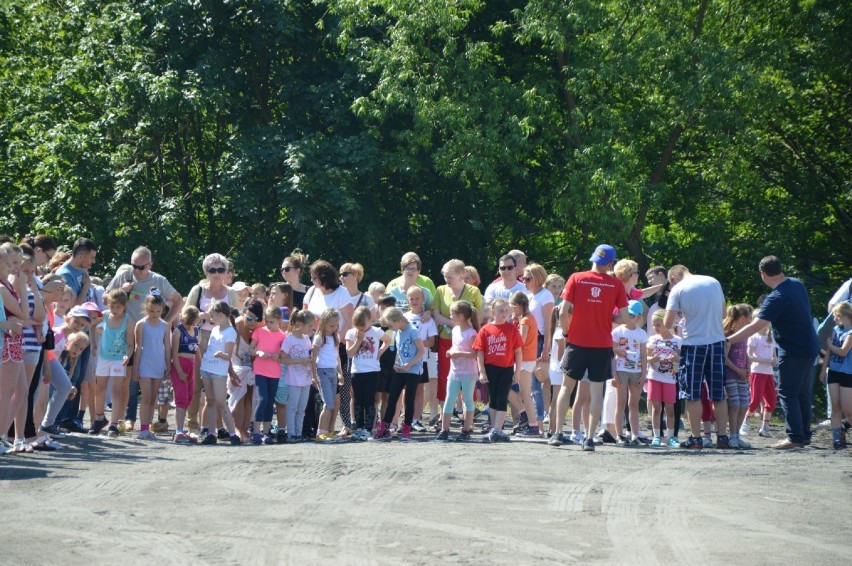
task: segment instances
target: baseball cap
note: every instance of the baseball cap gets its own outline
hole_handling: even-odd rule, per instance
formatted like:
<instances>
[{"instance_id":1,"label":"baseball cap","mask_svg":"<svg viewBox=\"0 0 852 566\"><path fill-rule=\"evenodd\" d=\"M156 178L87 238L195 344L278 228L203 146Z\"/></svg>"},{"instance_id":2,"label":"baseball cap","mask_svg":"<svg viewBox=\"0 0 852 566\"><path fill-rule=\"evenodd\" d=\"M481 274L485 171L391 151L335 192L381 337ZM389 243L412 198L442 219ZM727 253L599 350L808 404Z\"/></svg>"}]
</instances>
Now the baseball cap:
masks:
<instances>
[{"instance_id":1,"label":"baseball cap","mask_svg":"<svg viewBox=\"0 0 852 566\"><path fill-rule=\"evenodd\" d=\"M628 310L629 314L634 316L638 316L642 315L643 311L643 305L640 301L636 300L630 300L628 303Z\"/></svg>"},{"instance_id":2,"label":"baseball cap","mask_svg":"<svg viewBox=\"0 0 852 566\"><path fill-rule=\"evenodd\" d=\"M244 282L242 281L238 281L234 283L232 287L236 292L240 292L250 287Z\"/></svg>"},{"instance_id":3,"label":"baseball cap","mask_svg":"<svg viewBox=\"0 0 852 566\"><path fill-rule=\"evenodd\" d=\"M91 312L95 312L99 315L103 314L101 310L96 303L90 301L82 304L80 307L86 310Z\"/></svg>"},{"instance_id":4,"label":"baseball cap","mask_svg":"<svg viewBox=\"0 0 852 566\"><path fill-rule=\"evenodd\" d=\"M597 247L589 260L600 265L606 265L616 260L616 252L615 248L607 244L602 244Z\"/></svg>"},{"instance_id":5,"label":"baseball cap","mask_svg":"<svg viewBox=\"0 0 852 566\"><path fill-rule=\"evenodd\" d=\"M91 321L91 316L88 310L82 306L76 306L72 308L69 312L69 316L74 317L83 317Z\"/></svg>"}]
</instances>

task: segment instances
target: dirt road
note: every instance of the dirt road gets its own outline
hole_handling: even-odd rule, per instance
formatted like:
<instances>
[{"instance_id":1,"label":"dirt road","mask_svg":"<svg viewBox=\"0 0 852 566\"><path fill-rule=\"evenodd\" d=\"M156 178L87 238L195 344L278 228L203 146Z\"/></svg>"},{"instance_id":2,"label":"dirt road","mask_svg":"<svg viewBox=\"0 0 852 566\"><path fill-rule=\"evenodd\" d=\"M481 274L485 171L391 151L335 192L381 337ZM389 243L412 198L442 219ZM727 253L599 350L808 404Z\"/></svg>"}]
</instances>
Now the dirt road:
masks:
<instances>
[{"instance_id":1,"label":"dirt road","mask_svg":"<svg viewBox=\"0 0 852 566\"><path fill-rule=\"evenodd\" d=\"M601 447L591 455L571 446L555 449L533 441L494 445L423 442L243 447L176 446L170 443L74 436L57 453L0 457L0 523L4 532L0 564L172 564L320 564L438 564L716 564L849 564L852 548L846 526L852 506L852 452L813 447L780 454L769 450L689 452L665 449Z\"/></svg>"}]
</instances>

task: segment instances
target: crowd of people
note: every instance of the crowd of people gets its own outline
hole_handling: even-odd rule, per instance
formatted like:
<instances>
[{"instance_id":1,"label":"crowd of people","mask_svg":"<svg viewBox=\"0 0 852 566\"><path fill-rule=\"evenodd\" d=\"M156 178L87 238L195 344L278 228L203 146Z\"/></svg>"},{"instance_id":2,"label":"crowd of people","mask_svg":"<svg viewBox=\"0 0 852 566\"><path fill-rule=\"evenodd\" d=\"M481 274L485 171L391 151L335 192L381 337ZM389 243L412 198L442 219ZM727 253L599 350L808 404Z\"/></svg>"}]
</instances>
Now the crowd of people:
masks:
<instances>
[{"instance_id":1,"label":"crowd of people","mask_svg":"<svg viewBox=\"0 0 852 566\"><path fill-rule=\"evenodd\" d=\"M103 280L89 274L97 260L97 243L83 237L62 253L51 236L40 235L18 242L0 236L0 342L0 454L56 450L67 433L203 444L263 445L311 441L322 442L411 440L413 432L438 441L506 442L515 439L544 439L549 446L575 444L590 452L599 444L689 449L749 449L750 418L759 420L758 436L773 438L771 418L780 401L786 428L771 448L784 450L811 444L814 377L827 382L833 448L846 448L847 415L852 414L852 316L849 280L831 300L825 332L818 338L804 284L785 275L778 257L762 258L757 272L770 291L755 305L727 304L720 281L680 266L650 268L643 289L637 262L618 258L612 245L598 245L590 258L590 268L563 279L514 249L498 259L495 280L483 284L476 269L454 258L441 267L442 286L425 275L417 253L402 255L399 278L361 288L366 270L360 263L344 263L339 270L323 259L310 263L299 249L282 260L279 282L250 284L234 280L234 263L216 252L202 259L202 279L184 296L155 270L152 251L139 246L113 276ZM644 431L639 411L644 397L652 426Z\"/></svg>"}]
</instances>

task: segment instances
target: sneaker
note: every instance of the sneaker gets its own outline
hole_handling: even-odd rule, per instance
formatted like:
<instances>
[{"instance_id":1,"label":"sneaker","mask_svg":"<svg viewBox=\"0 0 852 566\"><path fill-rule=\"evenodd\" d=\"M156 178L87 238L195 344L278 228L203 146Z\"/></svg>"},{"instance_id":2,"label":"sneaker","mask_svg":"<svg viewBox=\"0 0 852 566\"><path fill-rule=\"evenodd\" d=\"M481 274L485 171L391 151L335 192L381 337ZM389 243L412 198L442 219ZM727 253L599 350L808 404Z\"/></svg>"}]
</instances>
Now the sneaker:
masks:
<instances>
[{"instance_id":1,"label":"sneaker","mask_svg":"<svg viewBox=\"0 0 852 566\"><path fill-rule=\"evenodd\" d=\"M632 439L627 441L627 446L630 447L638 447L642 444L640 440L638 438L634 438Z\"/></svg>"},{"instance_id":2,"label":"sneaker","mask_svg":"<svg viewBox=\"0 0 852 566\"><path fill-rule=\"evenodd\" d=\"M733 449L738 449L741 447L739 441L738 437L735 435L733 435L729 437L728 446L728 448ZM717 447L719 447L718 444L719 444L717 441Z\"/></svg>"},{"instance_id":3,"label":"sneaker","mask_svg":"<svg viewBox=\"0 0 852 566\"><path fill-rule=\"evenodd\" d=\"M837 439L838 440L833 440L833 448L836 450L844 449L845 448L844 444L841 440Z\"/></svg>"},{"instance_id":4,"label":"sneaker","mask_svg":"<svg viewBox=\"0 0 852 566\"><path fill-rule=\"evenodd\" d=\"M413 425L403 424L400 429L399 438L400 441L407 442L411 440L411 432ZM425 431L425 426L424 429Z\"/></svg>"},{"instance_id":5,"label":"sneaker","mask_svg":"<svg viewBox=\"0 0 852 566\"><path fill-rule=\"evenodd\" d=\"M282 429L278 429L277 433L276 434L276 440L277 444L283 444L287 443L288 437L286 430Z\"/></svg>"},{"instance_id":6,"label":"sneaker","mask_svg":"<svg viewBox=\"0 0 852 566\"><path fill-rule=\"evenodd\" d=\"M387 426L384 422L380 422L378 426L375 430L373 435L369 440L376 441L390 441L392 438L392 434Z\"/></svg>"},{"instance_id":7,"label":"sneaker","mask_svg":"<svg viewBox=\"0 0 852 566\"><path fill-rule=\"evenodd\" d=\"M738 442L740 450L741 449L747 450L752 448L751 444L742 439L738 437Z\"/></svg>"},{"instance_id":8,"label":"sneaker","mask_svg":"<svg viewBox=\"0 0 852 566\"><path fill-rule=\"evenodd\" d=\"M499 437L501 433L495 429L491 429L485 436L483 439L483 442L490 443L496 443L501 441Z\"/></svg>"},{"instance_id":9,"label":"sneaker","mask_svg":"<svg viewBox=\"0 0 852 566\"><path fill-rule=\"evenodd\" d=\"M488 434L492 429L492 427L488 424L483 424L480 430L481 434Z\"/></svg>"},{"instance_id":10,"label":"sneaker","mask_svg":"<svg viewBox=\"0 0 852 566\"><path fill-rule=\"evenodd\" d=\"M686 441L680 443L677 447L684 449L701 449L706 448L702 438L698 438L690 436Z\"/></svg>"},{"instance_id":11,"label":"sneaker","mask_svg":"<svg viewBox=\"0 0 852 566\"><path fill-rule=\"evenodd\" d=\"M831 421L830 419L826 419L818 424L818 428L831 428Z\"/></svg>"},{"instance_id":12,"label":"sneaker","mask_svg":"<svg viewBox=\"0 0 852 566\"><path fill-rule=\"evenodd\" d=\"M510 442L511 440L510 436L501 430L497 432L497 441L500 442Z\"/></svg>"},{"instance_id":13,"label":"sneaker","mask_svg":"<svg viewBox=\"0 0 852 566\"><path fill-rule=\"evenodd\" d=\"M173 440L176 444L188 444L190 441L190 435L185 432L174 433Z\"/></svg>"},{"instance_id":14,"label":"sneaker","mask_svg":"<svg viewBox=\"0 0 852 566\"><path fill-rule=\"evenodd\" d=\"M617 441L608 430L604 429L600 435L599 434L602 443L613 444L617 444Z\"/></svg>"},{"instance_id":15,"label":"sneaker","mask_svg":"<svg viewBox=\"0 0 852 566\"><path fill-rule=\"evenodd\" d=\"M517 435L525 438L540 438L541 436L538 426L529 426Z\"/></svg>"},{"instance_id":16,"label":"sneaker","mask_svg":"<svg viewBox=\"0 0 852 566\"><path fill-rule=\"evenodd\" d=\"M107 437L112 438L118 438L120 433L117 425L110 425L107 430Z\"/></svg>"},{"instance_id":17,"label":"sneaker","mask_svg":"<svg viewBox=\"0 0 852 566\"><path fill-rule=\"evenodd\" d=\"M557 447L564 445L566 439L564 434L560 432L555 434L548 440L547 445Z\"/></svg>"},{"instance_id":18,"label":"sneaker","mask_svg":"<svg viewBox=\"0 0 852 566\"><path fill-rule=\"evenodd\" d=\"M437 434L435 441L444 442L449 441L449 432L447 431L442 431Z\"/></svg>"},{"instance_id":19,"label":"sneaker","mask_svg":"<svg viewBox=\"0 0 852 566\"><path fill-rule=\"evenodd\" d=\"M252 433L250 437L250 440L251 444L256 445L261 445L263 441L263 435L259 433Z\"/></svg>"},{"instance_id":20,"label":"sneaker","mask_svg":"<svg viewBox=\"0 0 852 566\"><path fill-rule=\"evenodd\" d=\"M769 448L776 450L787 450L797 448L804 448L804 443L797 443L792 441L788 438L785 438L771 445Z\"/></svg>"},{"instance_id":21,"label":"sneaker","mask_svg":"<svg viewBox=\"0 0 852 566\"><path fill-rule=\"evenodd\" d=\"M426 427L418 420L414 420L410 426L410 429L412 429L417 432L424 432L426 431ZM403 428L404 430L405 426L403 423ZM410 433L409 436L410 438Z\"/></svg>"},{"instance_id":22,"label":"sneaker","mask_svg":"<svg viewBox=\"0 0 852 566\"><path fill-rule=\"evenodd\" d=\"M88 429L83 426L82 422L76 419L71 420L63 424L63 428L67 430L72 433L79 433L84 434L88 433Z\"/></svg>"},{"instance_id":23,"label":"sneaker","mask_svg":"<svg viewBox=\"0 0 852 566\"><path fill-rule=\"evenodd\" d=\"M550 423L550 419L549 414L548 412L545 412L543 416L542 423L544 424L548 424Z\"/></svg>"},{"instance_id":24,"label":"sneaker","mask_svg":"<svg viewBox=\"0 0 852 566\"><path fill-rule=\"evenodd\" d=\"M616 445L619 447L625 447L629 446L629 441L624 439L623 437L619 436L616 441Z\"/></svg>"},{"instance_id":25,"label":"sneaker","mask_svg":"<svg viewBox=\"0 0 852 566\"><path fill-rule=\"evenodd\" d=\"M582 444L585 439L585 433L582 431L573 431L569 438L570 442L580 444Z\"/></svg>"},{"instance_id":26,"label":"sneaker","mask_svg":"<svg viewBox=\"0 0 852 566\"><path fill-rule=\"evenodd\" d=\"M583 442L582 449L584 451L595 451L595 445L593 440L591 439L587 439Z\"/></svg>"},{"instance_id":27,"label":"sneaker","mask_svg":"<svg viewBox=\"0 0 852 566\"><path fill-rule=\"evenodd\" d=\"M460 433L456 438L455 440L458 442L466 442L471 440L471 431L465 430L463 429Z\"/></svg>"},{"instance_id":28,"label":"sneaker","mask_svg":"<svg viewBox=\"0 0 852 566\"><path fill-rule=\"evenodd\" d=\"M771 432L767 427L761 427L758 433L759 436L765 438L774 438L774 436Z\"/></svg>"},{"instance_id":29,"label":"sneaker","mask_svg":"<svg viewBox=\"0 0 852 566\"><path fill-rule=\"evenodd\" d=\"M149 430L143 430L138 433L137 438L139 440L156 440L156 435L155 435Z\"/></svg>"},{"instance_id":30,"label":"sneaker","mask_svg":"<svg viewBox=\"0 0 852 566\"><path fill-rule=\"evenodd\" d=\"M429 426L434 426L438 424L438 423L441 419L441 413L437 413L431 417L429 421Z\"/></svg>"},{"instance_id":31,"label":"sneaker","mask_svg":"<svg viewBox=\"0 0 852 566\"><path fill-rule=\"evenodd\" d=\"M39 427L39 432L49 435L53 437L57 437L61 438L67 436L60 429L58 425L54 424L53 425L45 426L43 425Z\"/></svg>"},{"instance_id":32,"label":"sneaker","mask_svg":"<svg viewBox=\"0 0 852 566\"><path fill-rule=\"evenodd\" d=\"M668 447L676 448L680 446L680 444L677 438L678 437L670 437L667 442Z\"/></svg>"},{"instance_id":33,"label":"sneaker","mask_svg":"<svg viewBox=\"0 0 852 566\"><path fill-rule=\"evenodd\" d=\"M118 423L118 427L119 434L124 435L126 434L127 430L127 429L126 425L124 421L122 421Z\"/></svg>"},{"instance_id":34,"label":"sneaker","mask_svg":"<svg viewBox=\"0 0 852 566\"><path fill-rule=\"evenodd\" d=\"M102 416L93 421L89 430L88 429L88 434L93 435L99 435L100 433L109 423L108 419L104 416Z\"/></svg>"},{"instance_id":35,"label":"sneaker","mask_svg":"<svg viewBox=\"0 0 852 566\"><path fill-rule=\"evenodd\" d=\"M131 420L125 420L124 422L124 426L125 430L121 433L124 434L128 431L133 431L135 428L135 421Z\"/></svg>"},{"instance_id":36,"label":"sneaker","mask_svg":"<svg viewBox=\"0 0 852 566\"><path fill-rule=\"evenodd\" d=\"M662 445L662 441L660 437L656 436L652 438L651 445L653 447L661 447Z\"/></svg>"},{"instance_id":37,"label":"sneaker","mask_svg":"<svg viewBox=\"0 0 852 566\"><path fill-rule=\"evenodd\" d=\"M230 444L236 446L240 446L242 445L242 441L238 435L234 434L229 436L229 440ZM267 438L269 438L271 442L271 437L267 435L268 436L264 438L264 442Z\"/></svg>"},{"instance_id":38,"label":"sneaker","mask_svg":"<svg viewBox=\"0 0 852 566\"><path fill-rule=\"evenodd\" d=\"M739 436L748 436L749 430L748 422L744 421L740 428L739 432Z\"/></svg>"},{"instance_id":39,"label":"sneaker","mask_svg":"<svg viewBox=\"0 0 852 566\"><path fill-rule=\"evenodd\" d=\"M217 436L213 434L206 434L200 444L205 445L216 445L218 441Z\"/></svg>"},{"instance_id":40,"label":"sneaker","mask_svg":"<svg viewBox=\"0 0 852 566\"><path fill-rule=\"evenodd\" d=\"M716 448L719 449L726 449L730 448L730 438L726 435L717 435L717 439Z\"/></svg>"},{"instance_id":41,"label":"sneaker","mask_svg":"<svg viewBox=\"0 0 852 566\"><path fill-rule=\"evenodd\" d=\"M230 438L230 435L226 429L222 428L217 430L217 439L222 440L226 440Z\"/></svg>"},{"instance_id":42,"label":"sneaker","mask_svg":"<svg viewBox=\"0 0 852 566\"><path fill-rule=\"evenodd\" d=\"M701 439L703 449L704 448L712 448L713 446L712 440L711 438L707 436L703 436Z\"/></svg>"},{"instance_id":43,"label":"sneaker","mask_svg":"<svg viewBox=\"0 0 852 566\"><path fill-rule=\"evenodd\" d=\"M151 425L151 430L155 433L159 434L163 434L168 433L169 429L167 422L160 422L159 420Z\"/></svg>"}]
</instances>

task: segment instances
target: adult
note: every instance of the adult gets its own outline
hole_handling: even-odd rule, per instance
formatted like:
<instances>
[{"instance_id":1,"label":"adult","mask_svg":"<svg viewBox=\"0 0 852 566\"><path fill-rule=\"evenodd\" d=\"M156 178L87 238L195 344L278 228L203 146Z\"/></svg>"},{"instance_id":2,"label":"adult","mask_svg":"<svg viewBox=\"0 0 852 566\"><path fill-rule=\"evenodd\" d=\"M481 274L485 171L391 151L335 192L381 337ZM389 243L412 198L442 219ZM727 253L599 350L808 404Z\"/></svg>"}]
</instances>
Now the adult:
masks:
<instances>
[{"instance_id":1,"label":"adult","mask_svg":"<svg viewBox=\"0 0 852 566\"><path fill-rule=\"evenodd\" d=\"M202 358L206 350L213 327L207 312L212 304L217 301L222 301L233 307L237 306L236 292L225 284L225 276L229 263L228 259L220 254L214 253L205 257L202 262L202 271L207 276L191 289L186 300L186 304L194 306L201 312L202 323L199 335L199 350ZM198 432L199 428L198 416L202 386L200 375L200 363L195 369L195 387L192 399L187 410L188 426L191 431ZM202 422L207 421L202 416ZM128 406L128 412L132 407Z\"/></svg>"},{"instance_id":2,"label":"adult","mask_svg":"<svg viewBox=\"0 0 852 566\"><path fill-rule=\"evenodd\" d=\"M351 405L351 373L347 370L348 366L345 348L345 333L351 326L354 307L350 294L345 287L340 284L340 277L337 270L328 262L323 260L317 260L310 267L311 280L314 286L306 295L304 299L304 307L315 315L317 323L324 312L329 309L336 311L340 316L340 323L338 331L340 349L341 363L344 370L344 383L340 391L340 415L343 426L339 434L341 438L350 436L352 432Z\"/></svg>"},{"instance_id":3,"label":"adult","mask_svg":"<svg viewBox=\"0 0 852 566\"><path fill-rule=\"evenodd\" d=\"M498 278L487 286L484 296L485 303L491 303L497 299L503 299L508 301L511 296L516 292L526 292L526 288L523 283L519 280L519 276L523 271L518 272L518 265L514 256L506 254L500 257L498 265Z\"/></svg>"},{"instance_id":4,"label":"adult","mask_svg":"<svg viewBox=\"0 0 852 566\"><path fill-rule=\"evenodd\" d=\"M340 268L340 282L349 294L353 306L353 310L362 306L369 308L371 312L375 310L375 301L369 294L359 290L358 285L363 280L364 274L364 267L359 263L344 263Z\"/></svg>"},{"instance_id":5,"label":"adult","mask_svg":"<svg viewBox=\"0 0 852 566\"><path fill-rule=\"evenodd\" d=\"M72 248L71 257L55 272L65 279L66 284L72 289L75 295L75 305L81 305L86 302L94 299L92 284L88 270L95 264L98 250L97 245L91 240L87 238L78 238Z\"/></svg>"},{"instance_id":6,"label":"adult","mask_svg":"<svg viewBox=\"0 0 852 566\"><path fill-rule=\"evenodd\" d=\"M436 398L442 403L446 400L447 380L450 368L450 360L445 353L452 347L452 328L454 324L451 318L450 308L453 303L460 300L466 300L478 311L482 311L483 299L482 295L477 287L465 282L465 265L461 260L453 259L444 264L441 272L447 284L437 287L433 315L435 322L439 327L437 354L438 365Z\"/></svg>"},{"instance_id":7,"label":"adult","mask_svg":"<svg viewBox=\"0 0 852 566\"><path fill-rule=\"evenodd\" d=\"M43 234L39 234L35 236L29 236L23 239L21 244L27 244L32 250L32 254L35 260L35 264L38 270L38 274L44 275L49 271L47 266L56 252L57 248L56 242L51 236Z\"/></svg>"},{"instance_id":8,"label":"adult","mask_svg":"<svg viewBox=\"0 0 852 566\"><path fill-rule=\"evenodd\" d=\"M703 447L701 432L701 390L703 382L707 384L709 398L713 403L716 419L717 448L729 448L729 440L727 435L728 413L724 387L725 377L725 339L722 322L726 312L725 297L720 283L714 277L692 274L684 265L675 265L667 272L671 289L666 305L664 326L672 330L681 314L685 321L678 374L680 398L686 400L686 409L691 433L689 438L680 444L682 448L699 449Z\"/></svg>"},{"instance_id":9,"label":"adult","mask_svg":"<svg viewBox=\"0 0 852 566\"><path fill-rule=\"evenodd\" d=\"M560 325L566 338L565 351L561 365L565 378L557 400L557 420L552 445L562 444L562 415L566 414L572 392L576 383L587 375L590 382L590 406L585 424L590 436L583 441L583 451L594 451L594 442L591 434L600 420L605 382L612 377L611 363L613 356L611 332L614 320L613 313L617 309L616 323L625 320L628 303L624 286L620 281L608 273L616 260L616 251L611 245L603 244L597 247L589 260L592 264L589 271L573 273L569 278L561 295L563 302L560 311Z\"/></svg>"},{"instance_id":10,"label":"adult","mask_svg":"<svg viewBox=\"0 0 852 566\"><path fill-rule=\"evenodd\" d=\"M555 302L552 293L544 286L548 275L544 267L536 263L531 263L524 268L521 279L525 286L525 293L529 300L529 309L536 321L538 330L537 345L537 360L549 364L551 343L545 337L551 336L552 314ZM542 384L537 375L532 375L532 399L535 409L538 422L543 422L545 409L550 405L550 382L546 384L548 394L544 395Z\"/></svg>"},{"instance_id":11,"label":"adult","mask_svg":"<svg viewBox=\"0 0 852 566\"><path fill-rule=\"evenodd\" d=\"M812 321L809 299L804 283L794 278L785 277L780 260L774 256L766 256L758 263L761 280L773 290L766 298L754 320L727 339L732 344L742 341L771 323L774 339L777 345L779 382L778 396L785 418L787 437L772 445L772 449L800 448L811 442L812 397L814 361L819 351L819 345Z\"/></svg>"},{"instance_id":12,"label":"adult","mask_svg":"<svg viewBox=\"0 0 852 566\"><path fill-rule=\"evenodd\" d=\"M472 285L478 288L481 283L481 278L477 269L470 265L465 265L465 277L464 279L465 283Z\"/></svg>"},{"instance_id":13,"label":"adult","mask_svg":"<svg viewBox=\"0 0 852 566\"><path fill-rule=\"evenodd\" d=\"M303 271L307 264L307 258L300 250L296 249L288 256L283 259L280 271L281 275L290 286L292 290L292 304L294 309L302 310L304 298L310 286L303 284L301 280Z\"/></svg>"},{"instance_id":14,"label":"adult","mask_svg":"<svg viewBox=\"0 0 852 566\"><path fill-rule=\"evenodd\" d=\"M404 311L410 310L406 291L415 284L423 289L426 309L426 313L430 312L436 291L436 287L430 278L421 274L422 268L422 263L418 255L414 252L407 252L402 257L400 263L401 275L388 283L385 291L397 299L397 307ZM423 322L428 321L431 314L427 314Z\"/></svg>"},{"instance_id":15,"label":"adult","mask_svg":"<svg viewBox=\"0 0 852 566\"><path fill-rule=\"evenodd\" d=\"M132 252L129 267L118 270L107 286L106 291L120 288L128 294L127 313L129 318L134 324L142 319L144 303L153 288L156 288L169 306L169 312L165 320L171 324L174 320L179 319L181 309L183 305L183 299L166 277L153 271L154 260L151 250L143 245Z\"/></svg>"}]
</instances>

